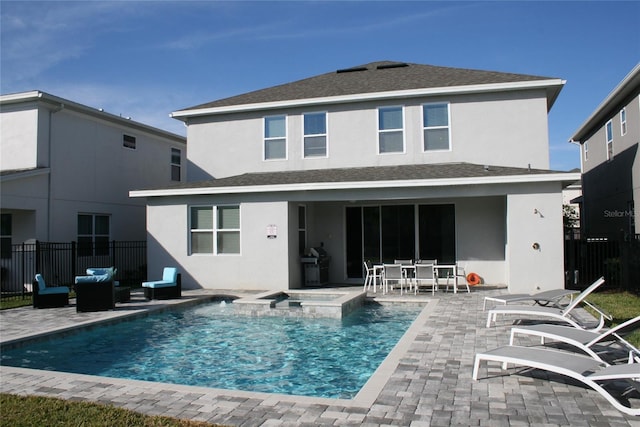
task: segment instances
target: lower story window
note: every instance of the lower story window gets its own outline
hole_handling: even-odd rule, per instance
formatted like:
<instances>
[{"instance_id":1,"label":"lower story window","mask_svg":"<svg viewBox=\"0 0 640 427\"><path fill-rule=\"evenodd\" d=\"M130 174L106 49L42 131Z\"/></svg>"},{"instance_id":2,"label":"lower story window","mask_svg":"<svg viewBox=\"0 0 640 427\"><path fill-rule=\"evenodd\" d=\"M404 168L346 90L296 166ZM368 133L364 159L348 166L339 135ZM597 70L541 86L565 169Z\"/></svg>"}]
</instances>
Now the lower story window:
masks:
<instances>
[{"instance_id":1,"label":"lower story window","mask_svg":"<svg viewBox=\"0 0 640 427\"><path fill-rule=\"evenodd\" d=\"M0 257L3 259L11 259L12 255L12 246L11 248L12 240L12 214L4 213L0 215Z\"/></svg>"},{"instance_id":2,"label":"lower story window","mask_svg":"<svg viewBox=\"0 0 640 427\"><path fill-rule=\"evenodd\" d=\"M79 214L77 226L78 242L78 256L96 256L109 255L110 221L110 216L101 214Z\"/></svg>"},{"instance_id":3,"label":"lower story window","mask_svg":"<svg viewBox=\"0 0 640 427\"><path fill-rule=\"evenodd\" d=\"M240 254L240 207L237 205L226 206L194 206L190 208L190 250L191 254Z\"/></svg>"}]
</instances>

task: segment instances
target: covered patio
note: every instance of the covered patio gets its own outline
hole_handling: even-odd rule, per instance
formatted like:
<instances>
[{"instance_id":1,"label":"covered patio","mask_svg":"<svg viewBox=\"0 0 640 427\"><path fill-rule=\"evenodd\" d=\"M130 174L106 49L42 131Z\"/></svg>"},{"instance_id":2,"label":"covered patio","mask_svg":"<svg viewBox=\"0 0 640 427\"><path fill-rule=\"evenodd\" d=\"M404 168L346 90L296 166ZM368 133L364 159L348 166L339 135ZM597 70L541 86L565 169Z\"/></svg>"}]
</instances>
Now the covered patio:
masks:
<instances>
[{"instance_id":1,"label":"covered patio","mask_svg":"<svg viewBox=\"0 0 640 427\"><path fill-rule=\"evenodd\" d=\"M372 167L246 174L203 182L189 183L167 189L133 191L130 196L147 198L149 257L150 272L169 264L178 264L185 275L185 288L208 288L255 289L258 280L262 289L292 289L304 286L300 259L311 247L322 247L331 257L328 282L335 284L355 284L363 282L363 261L386 262L396 259L437 259L439 263L463 263L468 271L476 272L486 284L507 286L511 292L531 292L556 288L564 284L562 217L562 188L578 179L578 174L540 170L459 163ZM217 231L211 212L234 211L233 227ZM208 212L203 230L193 222L197 212ZM230 233L234 234L232 247L218 247ZM201 237L210 240L202 247Z\"/></svg>"}]
</instances>

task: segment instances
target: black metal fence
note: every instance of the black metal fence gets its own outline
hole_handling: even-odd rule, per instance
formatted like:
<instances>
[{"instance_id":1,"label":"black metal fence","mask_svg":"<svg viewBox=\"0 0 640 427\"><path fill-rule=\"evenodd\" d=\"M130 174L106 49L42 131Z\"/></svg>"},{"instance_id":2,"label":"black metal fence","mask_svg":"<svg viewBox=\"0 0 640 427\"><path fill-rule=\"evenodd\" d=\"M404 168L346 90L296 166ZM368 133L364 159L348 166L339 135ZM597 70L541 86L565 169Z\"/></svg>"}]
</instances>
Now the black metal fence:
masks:
<instances>
[{"instance_id":1,"label":"black metal fence","mask_svg":"<svg viewBox=\"0 0 640 427\"><path fill-rule=\"evenodd\" d=\"M565 238L565 287L572 289L585 289L588 285L603 275L605 279L605 283L601 289L612 289L623 290L640 295L640 234L627 239L616 240L593 238L577 238L569 233Z\"/></svg>"},{"instance_id":2,"label":"black metal fence","mask_svg":"<svg viewBox=\"0 0 640 427\"><path fill-rule=\"evenodd\" d=\"M146 278L146 241L112 241L108 243L108 250L104 250L104 245L99 248L89 248L84 244L79 252L77 242L68 242L60 243L35 241L37 242L11 245L11 251L3 251L0 257L1 287L1 299L31 297L32 283L36 273L42 274L46 281L48 286L73 286L75 276L85 275L88 267L114 267L118 269L115 278L124 286L139 287Z\"/></svg>"}]
</instances>

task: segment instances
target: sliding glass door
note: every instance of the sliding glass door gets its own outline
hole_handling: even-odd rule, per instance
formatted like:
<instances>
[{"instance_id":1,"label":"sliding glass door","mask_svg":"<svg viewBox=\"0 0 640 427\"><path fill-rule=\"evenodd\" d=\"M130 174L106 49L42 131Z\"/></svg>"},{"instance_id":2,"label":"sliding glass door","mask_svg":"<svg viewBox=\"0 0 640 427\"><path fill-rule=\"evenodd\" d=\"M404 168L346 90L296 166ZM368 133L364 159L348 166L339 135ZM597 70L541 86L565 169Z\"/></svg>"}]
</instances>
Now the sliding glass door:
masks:
<instances>
[{"instance_id":1,"label":"sliding glass door","mask_svg":"<svg viewBox=\"0 0 640 427\"><path fill-rule=\"evenodd\" d=\"M453 204L445 204L441 205L422 205L418 206L419 259L436 259L439 264L450 264L456 262L455 231L455 209Z\"/></svg>"},{"instance_id":2,"label":"sliding glass door","mask_svg":"<svg viewBox=\"0 0 640 427\"><path fill-rule=\"evenodd\" d=\"M392 262L396 259L437 259L439 263L455 262L455 211L453 203L444 205L405 205L346 207L346 240L347 274L349 278L361 278L363 261L369 261L374 264Z\"/></svg>"}]
</instances>

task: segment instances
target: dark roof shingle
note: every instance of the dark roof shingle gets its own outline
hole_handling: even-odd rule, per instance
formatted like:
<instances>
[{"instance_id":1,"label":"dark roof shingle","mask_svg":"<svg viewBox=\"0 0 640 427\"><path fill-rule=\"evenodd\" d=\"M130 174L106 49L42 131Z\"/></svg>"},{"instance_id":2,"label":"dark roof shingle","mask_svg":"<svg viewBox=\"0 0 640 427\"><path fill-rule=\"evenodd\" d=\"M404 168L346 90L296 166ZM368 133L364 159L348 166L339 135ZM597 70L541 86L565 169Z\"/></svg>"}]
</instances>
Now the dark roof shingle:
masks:
<instances>
[{"instance_id":1,"label":"dark roof shingle","mask_svg":"<svg viewBox=\"0 0 640 427\"><path fill-rule=\"evenodd\" d=\"M341 96L369 93L431 88L507 83L547 80L552 78L538 76L488 71L385 61L381 61L327 73L312 77L227 98L194 106L181 111L261 103Z\"/></svg>"},{"instance_id":2,"label":"dark roof shingle","mask_svg":"<svg viewBox=\"0 0 640 427\"><path fill-rule=\"evenodd\" d=\"M495 166L489 166L466 163L449 163L445 164L425 164L328 169L274 172L250 173L218 179L179 184L170 188L175 189L208 188L227 188L253 186L264 186L324 183L369 182L413 180L427 180L484 177L492 177L526 175L535 175L566 172L535 169Z\"/></svg>"}]
</instances>

